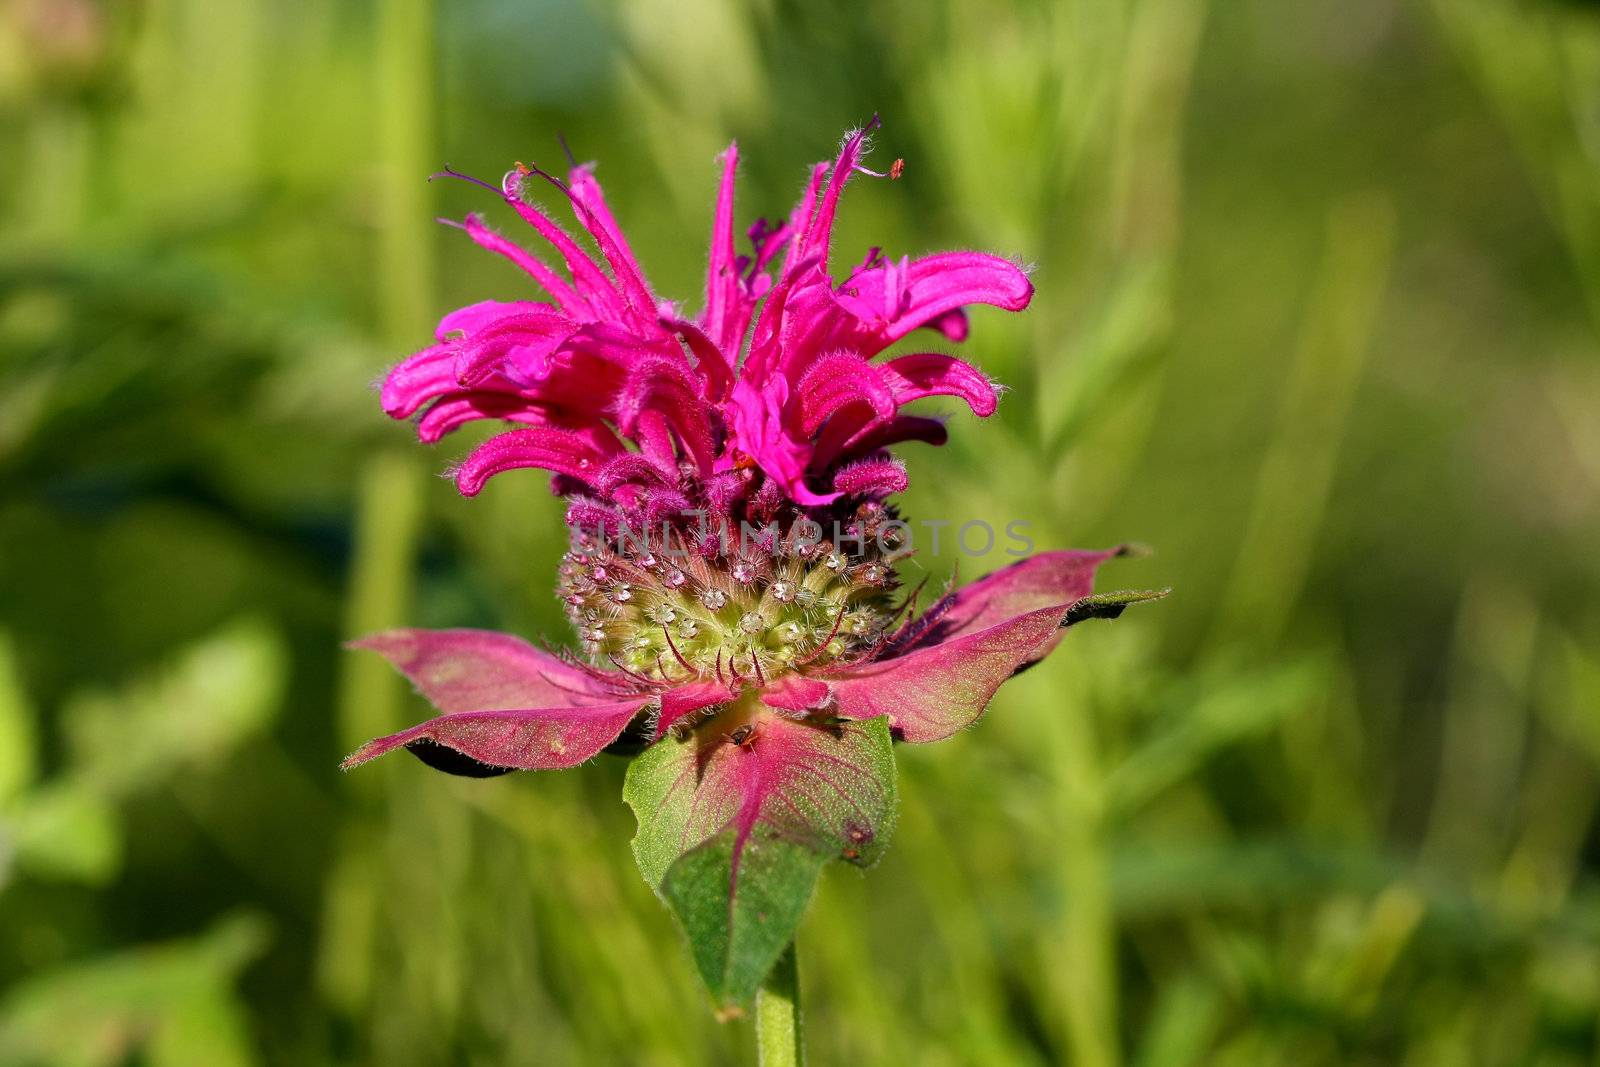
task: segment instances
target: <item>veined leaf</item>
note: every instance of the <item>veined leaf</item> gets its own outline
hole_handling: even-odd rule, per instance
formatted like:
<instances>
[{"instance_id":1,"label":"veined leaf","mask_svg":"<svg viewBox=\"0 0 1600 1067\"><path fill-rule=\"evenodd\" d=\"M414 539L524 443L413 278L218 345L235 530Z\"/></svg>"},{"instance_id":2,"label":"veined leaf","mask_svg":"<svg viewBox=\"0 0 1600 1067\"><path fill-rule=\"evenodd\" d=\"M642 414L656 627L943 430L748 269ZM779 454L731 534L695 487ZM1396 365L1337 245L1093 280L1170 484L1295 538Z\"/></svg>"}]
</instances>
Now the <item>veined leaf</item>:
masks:
<instances>
[{"instance_id":1,"label":"veined leaf","mask_svg":"<svg viewBox=\"0 0 1600 1067\"><path fill-rule=\"evenodd\" d=\"M682 740L666 739L647 750L630 767L624 794L640 823L633 850L643 875L678 917L707 986L723 1010L732 1011L747 1003L797 929L822 868L832 858L867 867L881 855L895 818L897 798L889 727L886 719L822 723L797 721L747 699Z\"/></svg>"}]
</instances>

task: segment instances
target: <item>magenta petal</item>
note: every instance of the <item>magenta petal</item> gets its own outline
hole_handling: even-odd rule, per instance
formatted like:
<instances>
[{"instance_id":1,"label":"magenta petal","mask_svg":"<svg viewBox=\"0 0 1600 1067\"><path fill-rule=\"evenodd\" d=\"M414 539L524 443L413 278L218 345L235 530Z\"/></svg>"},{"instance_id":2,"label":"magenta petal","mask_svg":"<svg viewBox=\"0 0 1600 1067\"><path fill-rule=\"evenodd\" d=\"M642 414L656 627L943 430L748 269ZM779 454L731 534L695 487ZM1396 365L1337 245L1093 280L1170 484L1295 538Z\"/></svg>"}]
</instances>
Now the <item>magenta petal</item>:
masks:
<instances>
[{"instance_id":1,"label":"magenta petal","mask_svg":"<svg viewBox=\"0 0 1600 1067\"><path fill-rule=\"evenodd\" d=\"M591 318L594 310L569 284L537 258L507 238L489 229L480 217L470 213L462 223L463 229L479 246L503 256L524 271L549 293L566 313L581 320Z\"/></svg>"},{"instance_id":2,"label":"magenta petal","mask_svg":"<svg viewBox=\"0 0 1600 1067\"><path fill-rule=\"evenodd\" d=\"M591 478L594 488L604 496L609 496L624 485L642 485L662 487L669 484L668 479L676 475L676 471L670 468L663 470L662 466L640 453L624 453L606 462Z\"/></svg>"},{"instance_id":3,"label":"magenta petal","mask_svg":"<svg viewBox=\"0 0 1600 1067\"><path fill-rule=\"evenodd\" d=\"M929 328L935 330L952 342L958 343L966 341L970 334L970 319L963 308L957 308L932 319L923 325Z\"/></svg>"},{"instance_id":4,"label":"magenta petal","mask_svg":"<svg viewBox=\"0 0 1600 1067\"><path fill-rule=\"evenodd\" d=\"M887 326L886 340L892 342L956 309L973 304L987 304L1011 311L1024 310L1032 299L1033 287L1021 267L1002 257L978 252L953 252L929 256L911 262L907 282L909 306Z\"/></svg>"},{"instance_id":5,"label":"magenta petal","mask_svg":"<svg viewBox=\"0 0 1600 1067\"><path fill-rule=\"evenodd\" d=\"M818 195L824 179L828 174L830 165L824 161L811 165L806 187L790 214L786 227L789 237L783 266L779 277L787 278L809 258L802 249L802 238L816 209Z\"/></svg>"},{"instance_id":6,"label":"magenta petal","mask_svg":"<svg viewBox=\"0 0 1600 1067\"><path fill-rule=\"evenodd\" d=\"M528 425L553 425L552 420L532 402L517 394L490 390L460 391L443 397L429 407L417 422L418 439L425 443L435 443L444 436L468 422L483 419L501 419Z\"/></svg>"},{"instance_id":7,"label":"magenta petal","mask_svg":"<svg viewBox=\"0 0 1600 1067\"><path fill-rule=\"evenodd\" d=\"M703 470L709 471L713 450L712 430L699 387L699 381L679 354L677 358L647 355L634 362L612 404L612 413L621 432L647 445L651 443L643 432L652 421L671 430ZM671 450L657 442L655 452L670 465Z\"/></svg>"},{"instance_id":8,"label":"magenta petal","mask_svg":"<svg viewBox=\"0 0 1600 1067\"><path fill-rule=\"evenodd\" d=\"M1002 257L978 252L951 252L927 256L910 262L904 270L891 261L858 271L841 286L834 299L864 322L876 325L879 344L884 347L919 327L940 324L946 329L952 328L946 316L968 305L985 304L1016 312L1026 308L1034 290L1022 268ZM955 327L965 337L965 328Z\"/></svg>"},{"instance_id":9,"label":"magenta petal","mask_svg":"<svg viewBox=\"0 0 1600 1067\"><path fill-rule=\"evenodd\" d=\"M609 208L600 185L593 175L592 164L573 167L569 173L569 193L578 216L598 244L628 302L638 314L654 318L655 304L644 278L643 271Z\"/></svg>"},{"instance_id":10,"label":"magenta petal","mask_svg":"<svg viewBox=\"0 0 1600 1067\"><path fill-rule=\"evenodd\" d=\"M602 429L572 431L537 427L510 431L491 438L472 452L456 471L457 486L462 495L475 496L490 477L509 470L530 467L543 469L586 481L597 473L602 464L624 450L609 431Z\"/></svg>"},{"instance_id":11,"label":"magenta petal","mask_svg":"<svg viewBox=\"0 0 1600 1067\"><path fill-rule=\"evenodd\" d=\"M384 379L380 393L380 400L386 414L395 419L406 419L428 402L458 389L454 371L455 353L453 345L440 343L429 347L408 357L392 368Z\"/></svg>"},{"instance_id":12,"label":"magenta petal","mask_svg":"<svg viewBox=\"0 0 1600 1067\"><path fill-rule=\"evenodd\" d=\"M823 193L822 200L806 229L800 242L804 254L817 256L826 264L837 205L846 182L858 166L868 133L878 124L875 117L868 126L852 132L847 136L830 173L828 184Z\"/></svg>"},{"instance_id":13,"label":"magenta petal","mask_svg":"<svg viewBox=\"0 0 1600 1067\"><path fill-rule=\"evenodd\" d=\"M882 370L898 406L930 396L945 395L961 397L980 418L993 415L998 403L998 393L987 377L970 364L953 356L937 353L917 353L896 358L883 365Z\"/></svg>"},{"instance_id":14,"label":"magenta petal","mask_svg":"<svg viewBox=\"0 0 1600 1067\"><path fill-rule=\"evenodd\" d=\"M460 343L455 369L459 384L466 386L476 385L504 364L510 377L523 381L536 381L547 376L550 370L550 357L578 327L568 316L547 305L529 303L501 305L507 312L484 321Z\"/></svg>"},{"instance_id":15,"label":"magenta petal","mask_svg":"<svg viewBox=\"0 0 1600 1067\"><path fill-rule=\"evenodd\" d=\"M439 341L453 340L453 334L472 335L503 319L520 314L543 314L553 311L548 305L530 301L507 302L492 300L485 300L458 309L444 316L438 324L436 332Z\"/></svg>"},{"instance_id":16,"label":"magenta petal","mask_svg":"<svg viewBox=\"0 0 1600 1067\"><path fill-rule=\"evenodd\" d=\"M797 387L801 431L809 437L834 413L852 403L863 402L876 418L887 419L896 413L895 397L880 368L852 353L838 353L820 358L808 368Z\"/></svg>"},{"instance_id":17,"label":"magenta petal","mask_svg":"<svg viewBox=\"0 0 1600 1067\"><path fill-rule=\"evenodd\" d=\"M736 144L731 144L723 156L723 173L715 210L706 283L705 309L702 321L706 332L713 341L724 350L736 350L742 338L730 335L729 327L738 321L737 308L740 297L739 273L735 258L733 209L738 155Z\"/></svg>"},{"instance_id":18,"label":"magenta petal","mask_svg":"<svg viewBox=\"0 0 1600 1067\"><path fill-rule=\"evenodd\" d=\"M942 420L924 416L898 415L886 422L866 417L850 418L854 413L847 413L825 425L817 444L814 465L817 469L825 469L839 462L866 455L890 445L911 441L917 441L937 446L947 442L948 433Z\"/></svg>"},{"instance_id":19,"label":"magenta petal","mask_svg":"<svg viewBox=\"0 0 1600 1067\"><path fill-rule=\"evenodd\" d=\"M369 741L343 761L341 768L348 769L400 747L428 741L450 748L490 768L530 770L567 768L591 759L614 741L651 699L646 695L605 704L531 709L474 711L443 715L398 733Z\"/></svg>"},{"instance_id":20,"label":"magenta petal","mask_svg":"<svg viewBox=\"0 0 1600 1067\"><path fill-rule=\"evenodd\" d=\"M834 490L847 496L868 496L879 497L903 491L908 487L908 476L904 465L897 460L887 458L865 460L842 468L835 473L833 480Z\"/></svg>"},{"instance_id":21,"label":"magenta petal","mask_svg":"<svg viewBox=\"0 0 1600 1067\"><path fill-rule=\"evenodd\" d=\"M610 280L594 261L543 211L522 199L519 194L523 176L513 172L507 176L503 196L507 204L553 246L562 257L572 277L576 290L597 312L621 313L619 297Z\"/></svg>"},{"instance_id":22,"label":"magenta petal","mask_svg":"<svg viewBox=\"0 0 1600 1067\"><path fill-rule=\"evenodd\" d=\"M662 325L678 334L688 347L696 362L696 369L705 382L707 399L716 402L726 398L732 386L734 375L733 368L723 350L694 324L678 319L664 319ZM732 350L737 352L739 339L736 335L733 339Z\"/></svg>"}]
</instances>

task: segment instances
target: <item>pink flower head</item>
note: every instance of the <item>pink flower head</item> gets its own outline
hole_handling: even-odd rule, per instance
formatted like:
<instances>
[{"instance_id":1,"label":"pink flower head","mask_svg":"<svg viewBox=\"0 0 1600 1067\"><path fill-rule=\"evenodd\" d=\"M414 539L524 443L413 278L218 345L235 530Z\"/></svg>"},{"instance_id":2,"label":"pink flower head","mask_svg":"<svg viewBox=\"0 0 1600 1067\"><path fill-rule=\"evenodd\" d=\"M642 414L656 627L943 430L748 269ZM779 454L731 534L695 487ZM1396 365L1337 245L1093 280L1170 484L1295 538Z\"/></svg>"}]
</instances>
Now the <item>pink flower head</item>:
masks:
<instances>
[{"instance_id":1,"label":"pink flower head","mask_svg":"<svg viewBox=\"0 0 1600 1067\"><path fill-rule=\"evenodd\" d=\"M829 274L830 240L843 186L858 171L872 123L847 137L835 163L815 165L800 202L782 225L759 221L748 231L750 254L736 254L733 210L737 147L727 149L712 231L704 307L693 321L653 294L588 165L573 165L565 181L522 163L506 174L498 193L542 238L565 267L559 272L469 214L461 226L475 242L520 266L550 299L473 304L443 318L434 344L395 366L382 385L383 408L396 419L417 416L418 436L430 443L475 418L520 424L476 448L455 472L459 489L470 497L493 475L522 466L554 471L558 492L626 509L672 510L699 500L708 481L754 468L762 477L741 479L741 494L759 493L765 481L790 500L807 505L904 488L904 469L886 460L886 447L909 439L942 443L945 428L933 418L901 414L904 405L929 396L957 396L981 417L996 410L997 390L972 364L942 352L917 352L874 363L883 350L921 326L959 343L968 334L964 306L981 303L1016 311L1026 307L1033 291L1022 269L1003 257L971 251L889 259L876 250L837 284ZM533 198L547 184L563 197L599 252L598 259L564 232Z\"/></svg>"},{"instance_id":2,"label":"pink flower head","mask_svg":"<svg viewBox=\"0 0 1600 1067\"><path fill-rule=\"evenodd\" d=\"M996 390L978 370L951 355L924 352L873 362L889 346L924 325L958 341L967 333L963 307L978 302L1020 311L1032 294L1023 272L1006 259L973 252L894 260L874 254L839 284L828 275L829 238L843 184L860 166L866 130L849 135L834 165L814 167L806 193L786 224L751 228L752 256L735 257L732 214L736 150L726 152L702 315L691 323L654 297L587 167L574 166L566 183L521 165L506 178L502 195L563 258L565 277L468 218L468 235L524 267L552 302L479 303L445 317L436 344L397 366L382 388L386 409L397 418L417 414L424 441L477 417L521 423L472 452L456 476L468 496L499 471L532 466L554 471L576 539L560 565L559 593L584 655L547 653L514 636L480 631L394 630L355 642L388 658L442 713L412 728L368 742L344 762L350 768L402 746L438 768L472 776L575 766L606 750L636 753L625 793L640 822L633 849L646 878L680 918L711 991L728 1005L745 1001L792 935L821 866L834 859L866 866L883 850L896 813L893 743L942 741L976 721L1003 681L1049 653L1069 625L1159 594L1092 594L1095 571L1119 550L1041 552L946 595L916 616L916 592L901 596L896 564L910 547L889 495L905 487L905 471L885 449L907 439L943 441L941 424L900 410L913 399L957 395L981 416L994 411ZM601 252L598 262L526 198L536 179L560 189Z\"/></svg>"}]
</instances>

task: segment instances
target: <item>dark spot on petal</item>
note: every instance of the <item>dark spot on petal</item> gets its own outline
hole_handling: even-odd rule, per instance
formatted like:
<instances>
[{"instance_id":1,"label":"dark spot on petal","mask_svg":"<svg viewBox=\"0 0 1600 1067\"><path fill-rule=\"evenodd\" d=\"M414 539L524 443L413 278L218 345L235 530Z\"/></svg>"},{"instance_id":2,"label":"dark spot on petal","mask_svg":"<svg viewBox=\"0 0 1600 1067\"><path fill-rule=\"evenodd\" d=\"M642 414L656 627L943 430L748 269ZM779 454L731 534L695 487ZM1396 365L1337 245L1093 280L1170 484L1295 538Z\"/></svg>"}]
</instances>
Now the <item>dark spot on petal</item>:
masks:
<instances>
[{"instance_id":1,"label":"dark spot on petal","mask_svg":"<svg viewBox=\"0 0 1600 1067\"><path fill-rule=\"evenodd\" d=\"M516 768L496 766L484 763L454 749L423 737L408 744L404 747L425 764L437 770L459 776L478 778L494 777L508 773Z\"/></svg>"}]
</instances>

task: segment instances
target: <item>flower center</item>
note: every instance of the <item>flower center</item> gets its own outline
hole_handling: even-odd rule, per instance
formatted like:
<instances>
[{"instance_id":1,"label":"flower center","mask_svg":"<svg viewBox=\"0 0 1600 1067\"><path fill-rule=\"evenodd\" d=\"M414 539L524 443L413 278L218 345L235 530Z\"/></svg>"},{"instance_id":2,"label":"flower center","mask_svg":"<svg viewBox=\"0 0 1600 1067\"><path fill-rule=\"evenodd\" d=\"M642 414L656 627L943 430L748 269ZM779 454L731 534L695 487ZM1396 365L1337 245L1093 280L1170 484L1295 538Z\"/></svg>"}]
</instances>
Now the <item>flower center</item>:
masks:
<instances>
[{"instance_id":1,"label":"flower center","mask_svg":"<svg viewBox=\"0 0 1600 1067\"><path fill-rule=\"evenodd\" d=\"M590 660L597 666L620 668L654 681L680 682L701 678L761 681L789 670L863 658L878 646L894 619L892 596L899 583L891 559L900 542L892 525L884 528L879 510L864 509L837 538L822 536L818 524L793 520L783 529L768 526L765 536L739 537L721 553L709 556L687 546L694 541L670 530L651 538L627 537L583 543L567 553L560 568L559 593Z\"/></svg>"}]
</instances>

